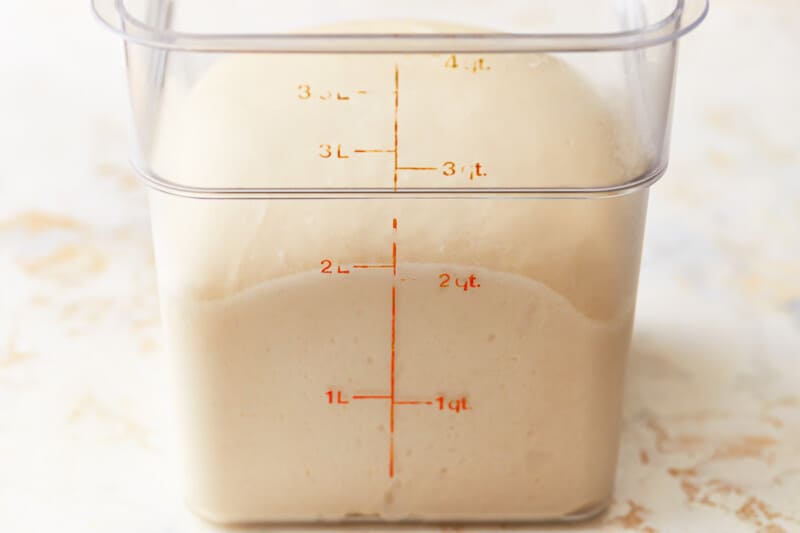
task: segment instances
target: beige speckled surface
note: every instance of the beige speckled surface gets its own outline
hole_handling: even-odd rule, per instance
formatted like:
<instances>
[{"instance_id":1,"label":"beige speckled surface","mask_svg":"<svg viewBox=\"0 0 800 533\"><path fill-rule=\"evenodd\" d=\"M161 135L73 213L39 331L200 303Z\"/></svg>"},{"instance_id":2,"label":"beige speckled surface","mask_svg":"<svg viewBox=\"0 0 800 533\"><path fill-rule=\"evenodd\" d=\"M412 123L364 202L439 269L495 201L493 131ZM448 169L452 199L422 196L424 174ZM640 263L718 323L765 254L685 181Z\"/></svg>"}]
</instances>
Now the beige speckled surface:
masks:
<instances>
[{"instance_id":1,"label":"beige speckled surface","mask_svg":"<svg viewBox=\"0 0 800 533\"><path fill-rule=\"evenodd\" d=\"M800 105L800 4L794 0L717 0L703 29L684 40L678 85L671 170L653 192L642 273L638 317L626 391L625 426L615 502L607 514L590 523L567 527L542 527L536 531L743 532L800 532ZM49 1L5 5L0 31L8 45L0 56L0 274L4 281L0 294L0 532L216 532L181 508L168 453L166 391L145 195L126 164L126 99L119 44L93 23L84 4Z\"/></svg>"}]
</instances>

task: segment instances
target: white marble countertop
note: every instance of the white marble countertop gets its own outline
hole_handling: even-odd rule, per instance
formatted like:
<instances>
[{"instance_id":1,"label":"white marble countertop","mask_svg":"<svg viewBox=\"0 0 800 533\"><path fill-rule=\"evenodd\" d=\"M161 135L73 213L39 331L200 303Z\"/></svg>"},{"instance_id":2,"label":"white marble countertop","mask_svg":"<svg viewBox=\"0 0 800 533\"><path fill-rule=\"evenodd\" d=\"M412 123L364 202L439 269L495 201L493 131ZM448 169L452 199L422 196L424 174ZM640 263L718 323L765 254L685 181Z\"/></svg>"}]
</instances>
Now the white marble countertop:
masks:
<instances>
[{"instance_id":1,"label":"white marble countertop","mask_svg":"<svg viewBox=\"0 0 800 533\"><path fill-rule=\"evenodd\" d=\"M606 514L589 523L535 530L674 532L800 532L800 104L800 4L795 0L718 0L706 24L683 42L677 95L671 171L653 190L642 271L638 315L627 383L624 432L615 502ZM0 24L4 44L0 59L0 273L4 281L0 290L0 532L177 532L220 531L185 512L175 486L164 405L169 384L164 377L157 302L145 193L126 165L127 105L120 43L93 23L85 3L46 1L5 4Z\"/></svg>"}]
</instances>

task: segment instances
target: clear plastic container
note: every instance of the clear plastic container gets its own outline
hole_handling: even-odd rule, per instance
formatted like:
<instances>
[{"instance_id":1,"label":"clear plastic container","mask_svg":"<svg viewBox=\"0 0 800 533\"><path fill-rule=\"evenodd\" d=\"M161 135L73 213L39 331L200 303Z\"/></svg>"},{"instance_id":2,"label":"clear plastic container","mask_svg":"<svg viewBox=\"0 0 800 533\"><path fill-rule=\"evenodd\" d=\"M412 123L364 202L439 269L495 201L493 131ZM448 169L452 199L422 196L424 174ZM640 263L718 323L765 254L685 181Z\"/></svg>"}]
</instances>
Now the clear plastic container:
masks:
<instances>
[{"instance_id":1,"label":"clear plastic container","mask_svg":"<svg viewBox=\"0 0 800 533\"><path fill-rule=\"evenodd\" d=\"M176 364L188 503L199 515L222 522L389 520L393 521L498 521L577 520L601 512L611 499L619 436L624 369L633 320L648 189L666 170L677 39L700 23L708 8L706 0L351 1L329 2L93 0L98 18L124 38L136 135L133 163L149 187L166 346Z\"/></svg>"}]
</instances>

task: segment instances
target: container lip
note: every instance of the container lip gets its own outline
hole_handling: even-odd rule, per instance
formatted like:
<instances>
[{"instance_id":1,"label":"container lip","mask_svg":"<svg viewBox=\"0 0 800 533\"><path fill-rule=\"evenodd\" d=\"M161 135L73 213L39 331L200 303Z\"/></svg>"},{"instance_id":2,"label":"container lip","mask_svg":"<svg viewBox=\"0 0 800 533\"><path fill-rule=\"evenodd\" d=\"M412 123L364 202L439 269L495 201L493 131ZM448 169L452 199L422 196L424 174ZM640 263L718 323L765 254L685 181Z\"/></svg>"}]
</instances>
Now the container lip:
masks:
<instances>
[{"instance_id":1,"label":"container lip","mask_svg":"<svg viewBox=\"0 0 800 533\"><path fill-rule=\"evenodd\" d=\"M217 34L179 32L158 29L136 18L126 9L125 0L91 0L92 11L102 24L127 41L155 48L186 51L232 53L272 52L277 53L425 53L448 52L492 53L513 52L596 52L645 48L674 41L696 28L706 18L709 8L709 0L675 0L675 10L663 19L640 29L617 32L577 33L477 33L437 34L361 34L357 33L323 34Z\"/></svg>"},{"instance_id":2,"label":"container lip","mask_svg":"<svg viewBox=\"0 0 800 533\"><path fill-rule=\"evenodd\" d=\"M238 200L271 199L281 200L360 199L477 199L485 198L506 199L561 199L602 198L622 196L653 185L663 176L667 168L668 162L664 161L640 175L621 184L595 187L513 187L410 188L404 187L396 189L389 187L361 188L231 188L197 187L182 185L164 178L138 161L136 157L131 157L130 162L134 170L147 186L155 190L175 196L198 199L217 199Z\"/></svg>"}]
</instances>

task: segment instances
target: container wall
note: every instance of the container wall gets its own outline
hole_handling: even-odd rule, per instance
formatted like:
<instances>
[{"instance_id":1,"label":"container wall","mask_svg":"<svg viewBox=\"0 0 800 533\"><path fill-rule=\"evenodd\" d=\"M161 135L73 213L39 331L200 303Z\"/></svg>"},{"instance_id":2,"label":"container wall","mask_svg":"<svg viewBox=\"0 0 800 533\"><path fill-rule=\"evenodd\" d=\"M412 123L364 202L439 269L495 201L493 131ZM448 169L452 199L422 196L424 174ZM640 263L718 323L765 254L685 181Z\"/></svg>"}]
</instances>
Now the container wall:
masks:
<instances>
[{"instance_id":1,"label":"container wall","mask_svg":"<svg viewBox=\"0 0 800 533\"><path fill-rule=\"evenodd\" d=\"M526 188L595 190L627 184L664 170L675 54L674 42L634 50L536 54L218 53L155 48L129 42L126 48L138 142L135 162L153 185L174 194L151 191L154 241L167 347L178 368L189 502L201 515L225 522L373 518L391 520L533 520L577 518L599 511L609 502L618 446L623 373L634 309L648 189L634 188L624 195L523 199ZM387 3L342 2L340 11L323 8L312 32L455 33L493 27L513 31L581 29L582 17L594 18L593 31L624 31L669 21L669 2L572 2L523 3L551 11L512 15L512 9L458 8L450 16L419 1L393 11ZM171 3L137 15L159 28L209 32L199 13L210 4ZM258 31L295 31L290 8L277 18L236 15L242 23L285 24ZM197 196L265 189L272 198L215 200L183 197L189 188ZM211 26L219 31L245 31L226 20L236 7ZM342 199L368 191L384 194L381 199ZM567 3L581 16L565 19ZM286 190L304 199L277 199ZM239 2L241 9L256 9L256 3ZM478 12L498 17L492 21L475 17Z\"/></svg>"}]
</instances>

